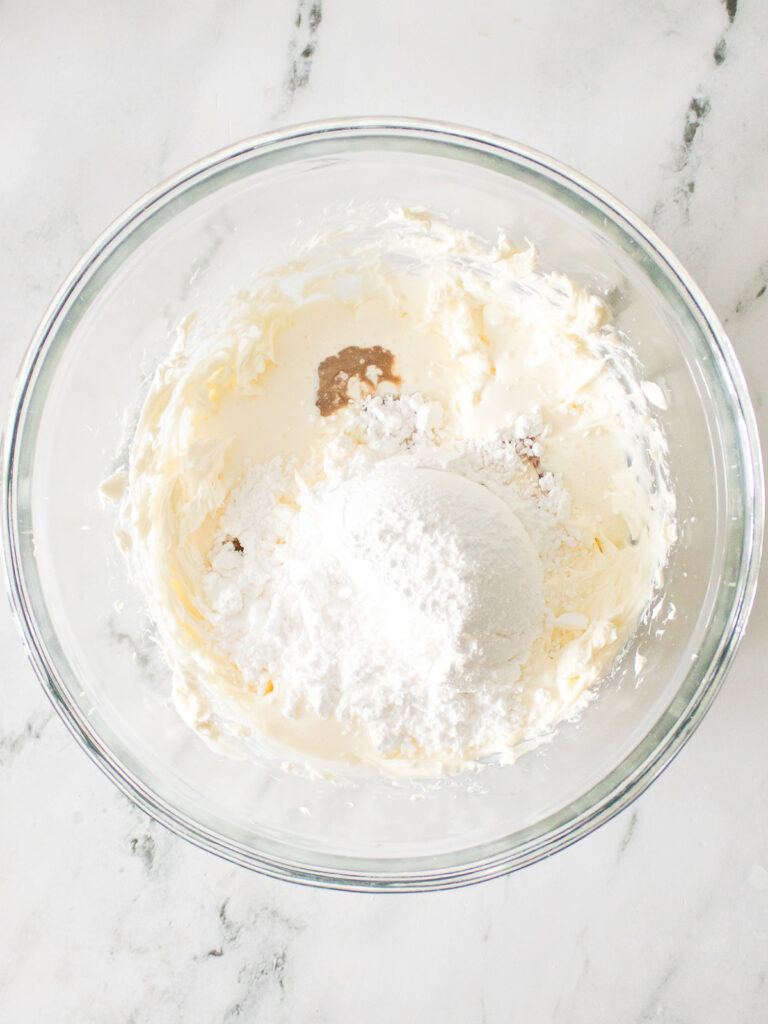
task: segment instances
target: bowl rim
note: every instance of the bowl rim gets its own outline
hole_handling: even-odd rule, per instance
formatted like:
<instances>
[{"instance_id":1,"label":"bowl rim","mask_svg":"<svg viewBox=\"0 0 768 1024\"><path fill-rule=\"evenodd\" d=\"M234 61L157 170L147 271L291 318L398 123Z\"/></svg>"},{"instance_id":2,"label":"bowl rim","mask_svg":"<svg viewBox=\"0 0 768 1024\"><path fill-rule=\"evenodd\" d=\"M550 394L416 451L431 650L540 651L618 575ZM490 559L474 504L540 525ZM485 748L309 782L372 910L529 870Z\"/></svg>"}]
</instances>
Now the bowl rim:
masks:
<instances>
[{"instance_id":1,"label":"bowl rim","mask_svg":"<svg viewBox=\"0 0 768 1024\"><path fill-rule=\"evenodd\" d=\"M130 800L174 833L202 849L269 876L322 887L361 891L425 891L464 886L503 875L549 856L594 831L638 798L676 756L711 706L740 645L756 592L764 525L764 483L759 438L745 379L730 341L708 301L671 251L639 217L599 185L557 160L531 148L491 133L445 122L411 118L355 117L308 122L250 137L196 161L149 190L106 228L69 274L51 302L33 336L16 377L3 444L3 554L12 613L29 659L48 697L79 745ZM566 806L523 829L482 845L463 847L444 856L424 855L377 859L324 854L316 864L292 856L288 843L270 843L279 853L254 849L206 827L167 802L121 763L78 707L70 702L40 632L25 584L19 545L18 500L18 459L26 409L36 384L35 375L52 343L65 307L78 292L78 287L131 227L203 176L261 153L303 145L321 138L367 137L440 139L467 151L492 153L515 164L538 167L641 240L655 262L670 274L684 303L707 327L707 340L731 386L733 405L742 428L746 492L741 571L715 656L702 674L685 708L669 727L659 727L669 713L669 703L651 728L607 775ZM656 730L661 733L658 742L648 742ZM578 803L578 813L567 813Z\"/></svg>"}]
</instances>

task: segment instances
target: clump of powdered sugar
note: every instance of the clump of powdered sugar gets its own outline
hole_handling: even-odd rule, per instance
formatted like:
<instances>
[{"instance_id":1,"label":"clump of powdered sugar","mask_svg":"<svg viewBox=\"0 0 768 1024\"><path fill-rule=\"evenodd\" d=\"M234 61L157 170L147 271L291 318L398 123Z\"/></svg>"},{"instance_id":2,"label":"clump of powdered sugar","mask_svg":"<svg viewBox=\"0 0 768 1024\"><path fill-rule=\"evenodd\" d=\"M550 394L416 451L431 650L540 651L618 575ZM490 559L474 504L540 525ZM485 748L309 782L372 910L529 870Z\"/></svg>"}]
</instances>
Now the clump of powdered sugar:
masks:
<instances>
[{"instance_id":1,"label":"clump of powdered sugar","mask_svg":"<svg viewBox=\"0 0 768 1024\"><path fill-rule=\"evenodd\" d=\"M480 443L451 443L443 430L443 407L418 395L372 397L349 412L344 431L325 447L321 480L295 489L302 470L279 460L254 468L226 505L204 585L213 616L216 652L237 665L245 682L262 693L271 691L288 717L307 707L353 728L364 726L381 755L478 750L515 724L509 718L522 663L546 616L541 581L563 540L567 498L555 477L542 469L540 439L546 428L534 410Z\"/></svg>"}]
</instances>

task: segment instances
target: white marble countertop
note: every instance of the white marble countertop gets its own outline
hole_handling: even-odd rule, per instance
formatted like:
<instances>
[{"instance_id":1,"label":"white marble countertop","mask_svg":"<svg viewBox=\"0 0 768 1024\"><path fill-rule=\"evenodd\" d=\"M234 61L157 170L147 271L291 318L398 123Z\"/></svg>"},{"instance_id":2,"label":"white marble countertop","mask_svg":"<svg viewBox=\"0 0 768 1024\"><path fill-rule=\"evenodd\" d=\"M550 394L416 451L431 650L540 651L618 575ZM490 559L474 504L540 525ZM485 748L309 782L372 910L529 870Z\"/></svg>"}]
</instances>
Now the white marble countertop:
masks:
<instances>
[{"instance_id":1,"label":"white marble countertop","mask_svg":"<svg viewBox=\"0 0 768 1024\"><path fill-rule=\"evenodd\" d=\"M186 845L136 810L90 763L55 716L28 666L4 601L0 613L4 673L0 711L0 1019L17 1022L376 1022L405 1021L719 1024L768 1021L768 690L763 683L768 651L768 600L761 594L736 666L711 713L675 763L632 808L575 847L513 876L466 890L419 896L369 896L316 891L251 875ZM434 117L488 129L540 148L594 178L655 226L698 280L724 321L741 358L764 431L768 300L768 91L766 80L768 5L757 0L685 0L651 3L583 1L439 0L283 0L103 3L6 0L0 12L0 226L0 390L4 401L32 330L66 272L100 231L136 197L187 162L243 137L293 122L353 113Z\"/></svg>"}]
</instances>

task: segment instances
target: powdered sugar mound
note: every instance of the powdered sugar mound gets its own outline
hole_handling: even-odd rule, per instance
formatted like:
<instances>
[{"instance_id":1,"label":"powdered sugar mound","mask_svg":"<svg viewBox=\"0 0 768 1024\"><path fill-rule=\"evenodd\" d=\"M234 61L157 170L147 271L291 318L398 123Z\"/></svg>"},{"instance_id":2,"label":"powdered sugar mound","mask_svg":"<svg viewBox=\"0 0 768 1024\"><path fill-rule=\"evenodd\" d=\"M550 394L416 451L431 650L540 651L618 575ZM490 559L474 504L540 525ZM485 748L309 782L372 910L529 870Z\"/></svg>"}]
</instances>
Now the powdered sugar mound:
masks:
<instances>
[{"instance_id":1,"label":"powdered sugar mound","mask_svg":"<svg viewBox=\"0 0 768 1024\"><path fill-rule=\"evenodd\" d=\"M348 418L345 432L324 449L324 477L316 486L295 491L293 468L276 461L266 467L256 467L228 503L212 555L205 593L216 614L214 633L218 653L237 665L245 682L263 693L273 689L284 713L290 716L307 707L355 728L364 726L382 755L478 750L507 731L521 664L543 625L542 576L562 539L562 523L527 454L521 454L518 434L535 440L545 428L534 415L479 445L464 443L459 452L444 443L440 404L413 396L370 398Z\"/></svg>"},{"instance_id":2,"label":"powdered sugar mound","mask_svg":"<svg viewBox=\"0 0 768 1024\"><path fill-rule=\"evenodd\" d=\"M444 439L443 432L444 410L440 403L426 399L422 394L418 393L404 396L381 395L373 396L346 411L347 431L330 440L324 452L324 470L329 479L334 480L360 472L386 458L390 458L406 452L430 451L433 459Z\"/></svg>"}]
</instances>

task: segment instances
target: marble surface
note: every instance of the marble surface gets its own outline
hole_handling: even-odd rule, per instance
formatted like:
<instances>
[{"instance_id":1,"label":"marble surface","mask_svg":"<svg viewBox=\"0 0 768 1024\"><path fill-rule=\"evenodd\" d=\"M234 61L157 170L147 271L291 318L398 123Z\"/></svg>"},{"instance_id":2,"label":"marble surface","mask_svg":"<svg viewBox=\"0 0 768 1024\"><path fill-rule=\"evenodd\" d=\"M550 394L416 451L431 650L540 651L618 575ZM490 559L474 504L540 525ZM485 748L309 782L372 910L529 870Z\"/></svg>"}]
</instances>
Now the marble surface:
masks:
<instances>
[{"instance_id":1,"label":"marble surface","mask_svg":"<svg viewBox=\"0 0 768 1024\"><path fill-rule=\"evenodd\" d=\"M4 604L0 611L4 679L0 707L0 1019L29 1022L368 1022L411 1021L719 1024L768 1021L768 757L766 753L768 600L760 594L742 652L714 709L674 764L633 807L578 845L522 873L471 889L423 896L368 896L316 891L263 879L199 852L151 822L110 785L72 741L34 680ZM0 389L4 403L27 341L61 279L95 236L138 195L191 160L250 134L313 118L364 113L436 117L492 130L548 152L599 181L657 228L698 280L731 332L765 432L765 331L768 312L768 90L765 70L768 6L759 0L648 2L461 0L455 3L357 0L103 3L6 0L0 9L0 183Z\"/></svg>"}]
</instances>

